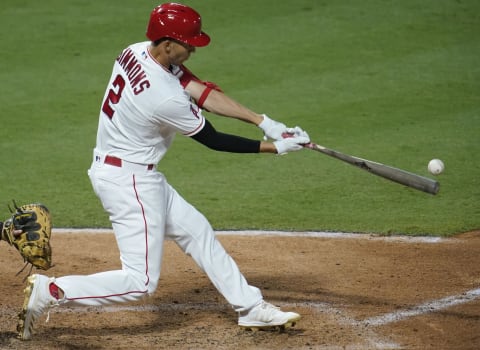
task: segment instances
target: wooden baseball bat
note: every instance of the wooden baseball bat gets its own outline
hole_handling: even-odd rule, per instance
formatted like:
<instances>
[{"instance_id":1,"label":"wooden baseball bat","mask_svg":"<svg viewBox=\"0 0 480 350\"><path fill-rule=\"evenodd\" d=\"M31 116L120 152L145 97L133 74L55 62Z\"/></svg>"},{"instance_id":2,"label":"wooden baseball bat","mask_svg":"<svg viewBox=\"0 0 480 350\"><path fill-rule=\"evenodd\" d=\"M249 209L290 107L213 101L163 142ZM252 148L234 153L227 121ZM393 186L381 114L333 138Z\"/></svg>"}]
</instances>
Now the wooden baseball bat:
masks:
<instances>
[{"instance_id":1,"label":"wooden baseball bat","mask_svg":"<svg viewBox=\"0 0 480 350\"><path fill-rule=\"evenodd\" d=\"M440 184L436 181L410 172L383 164L375 162L339 152L314 143L308 143L305 147L322 153L343 161L364 170L387 179L412 188L434 195L438 193Z\"/></svg>"}]
</instances>

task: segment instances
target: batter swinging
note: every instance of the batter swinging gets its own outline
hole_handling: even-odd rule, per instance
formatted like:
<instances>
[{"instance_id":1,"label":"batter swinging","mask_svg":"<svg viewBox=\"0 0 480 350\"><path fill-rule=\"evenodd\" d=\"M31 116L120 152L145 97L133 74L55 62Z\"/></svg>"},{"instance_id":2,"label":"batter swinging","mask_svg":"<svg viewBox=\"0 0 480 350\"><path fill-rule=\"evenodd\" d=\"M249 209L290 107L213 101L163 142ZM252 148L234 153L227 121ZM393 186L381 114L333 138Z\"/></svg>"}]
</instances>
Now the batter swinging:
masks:
<instances>
[{"instance_id":1,"label":"batter swinging","mask_svg":"<svg viewBox=\"0 0 480 350\"><path fill-rule=\"evenodd\" d=\"M247 282L235 263L216 238L213 229L205 217L178 194L169 184L164 175L156 170L156 166L165 154L177 133L188 136L214 150L242 153L256 153L260 152L283 153L300 150L310 139L300 127L288 128L264 115L256 114L219 91L215 85L202 82L184 67L183 63L197 47L207 46L211 38L201 30L201 17L193 8L179 4L165 3L152 10L147 30L149 41L133 44L122 51L115 61L112 74L101 106L96 144L93 154L93 162L88 172L95 192L109 215L120 253L122 269L83 276L74 275L56 278L36 274L29 277L25 293L25 299L18 326L20 339L31 339L34 321L52 305L62 304L96 306L137 300L155 291L160 277L163 243L165 238L173 239L184 252L191 256L225 298L239 314L238 325L246 327L292 326L301 317L295 312L285 312L263 300L260 290ZM236 118L259 126L273 142L253 140L218 132L202 114L202 108L223 116ZM284 139L280 136L286 131L295 137Z\"/></svg>"}]
</instances>

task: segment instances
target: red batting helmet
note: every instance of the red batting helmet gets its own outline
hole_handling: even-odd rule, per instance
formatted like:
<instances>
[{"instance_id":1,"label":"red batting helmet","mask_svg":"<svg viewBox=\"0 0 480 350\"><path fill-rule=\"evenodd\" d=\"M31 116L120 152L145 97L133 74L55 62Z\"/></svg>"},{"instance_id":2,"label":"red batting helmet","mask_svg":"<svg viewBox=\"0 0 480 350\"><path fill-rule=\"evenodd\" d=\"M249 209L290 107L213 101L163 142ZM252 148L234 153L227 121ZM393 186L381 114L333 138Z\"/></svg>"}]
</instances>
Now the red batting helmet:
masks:
<instances>
[{"instance_id":1,"label":"red batting helmet","mask_svg":"<svg viewBox=\"0 0 480 350\"><path fill-rule=\"evenodd\" d=\"M195 47L200 47L208 45L210 38L207 34L201 31L201 17L195 10L185 5L174 3L167 3L157 6L151 13L147 29L146 35L152 42L165 37L177 40Z\"/></svg>"}]
</instances>

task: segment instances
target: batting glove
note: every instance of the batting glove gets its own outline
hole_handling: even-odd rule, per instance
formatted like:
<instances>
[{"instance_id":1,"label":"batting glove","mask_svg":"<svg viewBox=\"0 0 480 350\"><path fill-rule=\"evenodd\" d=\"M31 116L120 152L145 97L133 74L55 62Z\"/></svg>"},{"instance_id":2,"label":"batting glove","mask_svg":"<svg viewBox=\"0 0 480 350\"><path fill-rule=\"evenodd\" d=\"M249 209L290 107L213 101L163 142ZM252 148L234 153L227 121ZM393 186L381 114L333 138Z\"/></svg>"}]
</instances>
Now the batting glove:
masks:
<instances>
[{"instance_id":1,"label":"batting glove","mask_svg":"<svg viewBox=\"0 0 480 350\"><path fill-rule=\"evenodd\" d=\"M279 140L283 139L282 134L288 132L288 130L286 126L282 123L276 121L269 118L267 115L263 114L264 120L257 126L262 129L264 133L264 140L267 140L269 138L275 140Z\"/></svg>"},{"instance_id":2,"label":"batting glove","mask_svg":"<svg viewBox=\"0 0 480 350\"><path fill-rule=\"evenodd\" d=\"M296 128L287 128L287 130L286 134L282 134L282 137L286 137L287 134L288 136L289 137L296 137L300 136L304 137L309 138L309 137L308 133L298 126L294 127Z\"/></svg>"},{"instance_id":3,"label":"batting glove","mask_svg":"<svg viewBox=\"0 0 480 350\"><path fill-rule=\"evenodd\" d=\"M273 142L277 150L277 154L283 155L289 152L296 151L303 149L304 145L309 144L310 140L307 134L307 138L306 136L295 136L287 138L285 138L281 140Z\"/></svg>"}]
</instances>

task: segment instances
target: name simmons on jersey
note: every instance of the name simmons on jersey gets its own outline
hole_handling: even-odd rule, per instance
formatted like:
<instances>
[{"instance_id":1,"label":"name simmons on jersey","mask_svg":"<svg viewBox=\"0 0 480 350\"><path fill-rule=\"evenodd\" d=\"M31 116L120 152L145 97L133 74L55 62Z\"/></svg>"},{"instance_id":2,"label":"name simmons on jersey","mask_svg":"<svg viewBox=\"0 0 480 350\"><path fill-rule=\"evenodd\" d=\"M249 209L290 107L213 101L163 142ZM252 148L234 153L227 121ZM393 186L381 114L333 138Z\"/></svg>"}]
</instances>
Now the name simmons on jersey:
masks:
<instances>
[{"instance_id":1,"label":"name simmons on jersey","mask_svg":"<svg viewBox=\"0 0 480 350\"><path fill-rule=\"evenodd\" d=\"M124 70L128 78L131 87L135 95L139 94L150 87L150 83L146 76L146 74L143 70L141 64L137 60L133 52L130 48L127 48L118 56L116 60Z\"/></svg>"}]
</instances>

